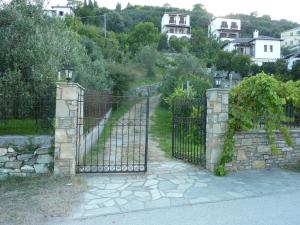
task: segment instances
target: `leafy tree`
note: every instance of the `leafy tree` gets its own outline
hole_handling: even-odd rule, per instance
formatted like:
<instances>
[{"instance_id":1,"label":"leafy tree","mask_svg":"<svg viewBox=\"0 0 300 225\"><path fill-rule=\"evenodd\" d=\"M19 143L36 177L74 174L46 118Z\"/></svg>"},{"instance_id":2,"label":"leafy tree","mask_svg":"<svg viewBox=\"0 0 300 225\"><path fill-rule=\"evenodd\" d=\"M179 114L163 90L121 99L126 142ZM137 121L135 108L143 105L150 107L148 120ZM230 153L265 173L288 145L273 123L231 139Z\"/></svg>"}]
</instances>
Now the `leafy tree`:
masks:
<instances>
[{"instance_id":1,"label":"leafy tree","mask_svg":"<svg viewBox=\"0 0 300 225\"><path fill-rule=\"evenodd\" d=\"M281 59L280 59L275 62L273 62L263 63L263 64L259 70L270 75L274 75L277 79L286 81L291 79L291 77L288 71L287 67L287 63L285 60Z\"/></svg>"},{"instance_id":2,"label":"leafy tree","mask_svg":"<svg viewBox=\"0 0 300 225\"><path fill-rule=\"evenodd\" d=\"M140 23L135 26L133 31L134 32L130 33L128 40L131 52L134 53L134 54L144 46L150 45L157 44L159 38L159 34L158 29L153 25L155 24L148 22L144 22L146 23Z\"/></svg>"},{"instance_id":3,"label":"leafy tree","mask_svg":"<svg viewBox=\"0 0 300 225\"><path fill-rule=\"evenodd\" d=\"M116 12L121 13L122 9L121 3L118 2L115 9Z\"/></svg>"},{"instance_id":4,"label":"leafy tree","mask_svg":"<svg viewBox=\"0 0 300 225\"><path fill-rule=\"evenodd\" d=\"M294 64L292 68L291 73L293 77L294 80L299 80L300 78L300 63L299 61L295 63Z\"/></svg>"},{"instance_id":5,"label":"leafy tree","mask_svg":"<svg viewBox=\"0 0 300 225\"><path fill-rule=\"evenodd\" d=\"M208 75L204 70L205 67L203 62L192 54L185 50L182 54L178 55L175 60L176 62L176 66L173 72L171 73L179 79L179 77L187 75L187 74L192 75L196 75L202 77L207 77Z\"/></svg>"},{"instance_id":6,"label":"leafy tree","mask_svg":"<svg viewBox=\"0 0 300 225\"><path fill-rule=\"evenodd\" d=\"M250 70L251 60L249 56L240 54L234 54L232 58L233 70L234 71L238 73L243 77L250 75Z\"/></svg>"},{"instance_id":7,"label":"leafy tree","mask_svg":"<svg viewBox=\"0 0 300 225\"><path fill-rule=\"evenodd\" d=\"M49 95L49 87L53 88L57 79L57 72L61 70L65 64L69 63L74 65L74 79L86 87L101 90L109 89L110 83L107 76L100 50L95 48L95 44L89 48L94 50L88 50L88 45L83 44L79 35L67 28L62 20L48 17L43 14L42 6L37 4L30 4L20 1L14 1L0 10L0 36L1 40L0 47L0 60L1 64L0 73L0 83L5 84L9 83L10 87L6 86L6 90L15 96L27 94L30 96L36 96ZM15 85L22 86L19 92L12 92ZM15 84L9 77L14 74L18 78Z\"/></svg>"},{"instance_id":8,"label":"leafy tree","mask_svg":"<svg viewBox=\"0 0 300 225\"><path fill-rule=\"evenodd\" d=\"M141 50L137 55L138 61L140 62L146 67L147 71L147 76L150 77L154 77L155 75L155 65L157 60L158 54L155 47L147 46L146 46L141 49Z\"/></svg>"},{"instance_id":9,"label":"leafy tree","mask_svg":"<svg viewBox=\"0 0 300 225\"><path fill-rule=\"evenodd\" d=\"M227 71L228 75L233 71L239 73L243 76L245 76L249 74L251 70L251 60L249 56L243 55L236 52L232 52L220 51L217 57L216 62L216 66L217 70L220 70Z\"/></svg>"},{"instance_id":10,"label":"leafy tree","mask_svg":"<svg viewBox=\"0 0 300 225\"><path fill-rule=\"evenodd\" d=\"M158 45L158 50L161 51L168 49L168 39L167 35L163 33L164 34L160 34Z\"/></svg>"},{"instance_id":11,"label":"leafy tree","mask_svg":"<svg viewBox=\"0 0 300 225\"><path fill-rule=\"evenodd\" d=\"M212 17L212 14L209 13L205 10L203 5L201 4L195 4L191 12L191 26L197 28L201 28L207 31L208 26Z\"/></svg>"},{"instance_id":12,"label":"leafy tree","mask_svg":"<svg viewBox=\"0 0 300 225\"><path fill-rule=\"evenodd\" d=\"M89 0L88 2L88 6L89 8L93 8L94 6L93 2L91 1L93 0Z\"/></svg>"},{"instance_id":13,"label":"leafy tree","mask_svg":"<svg viewBox=\"0 0 300 225\"><path fill-rule=\"evenodd\" d=\"M186 38L178 38L174 36L169 39L169 46L172 51L178 52L182 52L184 48L188 49L190 47L190 43L188 39Z\"/></svg>"}]
</instances>

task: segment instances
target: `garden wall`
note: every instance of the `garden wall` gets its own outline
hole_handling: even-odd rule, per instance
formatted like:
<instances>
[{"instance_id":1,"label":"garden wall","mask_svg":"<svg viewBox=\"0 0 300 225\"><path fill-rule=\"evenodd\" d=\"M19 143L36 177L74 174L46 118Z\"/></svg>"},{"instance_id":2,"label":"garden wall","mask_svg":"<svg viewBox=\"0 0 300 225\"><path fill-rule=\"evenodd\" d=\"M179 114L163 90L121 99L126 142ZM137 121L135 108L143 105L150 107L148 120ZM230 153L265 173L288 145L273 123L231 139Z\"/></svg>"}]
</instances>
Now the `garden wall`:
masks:
<instances>
[{"instance_id":1,"label":"garden wall","mask_svg":"<svg viewBox=\"0 0 300 225\"><path fill-rule=\"evenodd\" d=\"M300 160L300 130L290 130L293 142L293 147L288 147L283 138L280 132L276 132L276 146L279 151L277 154L271 154L271 150L268 144L267 136L265 131L261 130L245 132L240 132L235 135L235 154L232 163L226 164L226 168L231 171L253 169L257 169L277 167L281 167L282 168L294 164Z\"/></svg>"},{"instance_id":2,"label":"garden wall","mask_svg":"<svg viewBox=\"0 0 300 225\"><path fill-rule=\"evenodd\" d=\"M8 176L25 176L37 174L43 174L50 173L53 168L53 137L51 136L41 135L43 136L0 136L0 179L4 179Z\"/></svg>"}]
</instances>

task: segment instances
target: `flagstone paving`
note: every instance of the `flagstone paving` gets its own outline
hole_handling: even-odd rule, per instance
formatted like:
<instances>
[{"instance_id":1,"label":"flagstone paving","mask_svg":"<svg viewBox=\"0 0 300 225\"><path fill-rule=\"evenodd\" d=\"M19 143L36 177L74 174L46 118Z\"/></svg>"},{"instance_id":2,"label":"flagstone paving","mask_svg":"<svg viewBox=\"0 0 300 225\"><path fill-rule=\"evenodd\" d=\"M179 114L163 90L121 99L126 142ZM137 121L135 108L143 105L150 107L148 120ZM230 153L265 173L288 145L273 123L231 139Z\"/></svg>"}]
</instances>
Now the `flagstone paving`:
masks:
<instances>
[{"instance_id":1,"label":"flagstone paving","mask_svg":"<svg viewBox=\"0 0 300 225\"><path fill-rule=\"evenodd\" d=\"M256 197L264 195L300 190L300 174L289 171L274 169L270 170L250 171L229 174L227 177L217 177L201 168L179 161L171 159L165 157L163 152L159 148L158 143L149 135L149 157L148 172L141 174L122 174L94 175L86 174L82 175L87 182L89 188L87 192L83 193L81 204L75 208L74 212L68 219L80 219L89 217L105 215L160 208L166 208L187 205L231 200L243 198ZM150 115L153 113L155 106L158 102L158 98L153 97L150 103Z\"/></svg>"},{"instance_id":2,"label":"flagstone paving","mask_svg":"<svg viewBox=\"0 0 300 225\"><path fill-rule=\"evenodd\" d=\"M221 201L253 197L283 192L288 192L300 189L300 174L292 172L277 169L256 171L248 171L230 174L228 177L216 177L205 171L179 161L169 161L162 163L150 163L148 174L134 175L109 175L85 176L89 186L89 190L83 194L83 198L82 205L75 210L71 218L85 218L87 217L151 209Z\"/></svg>"}]
</instances>

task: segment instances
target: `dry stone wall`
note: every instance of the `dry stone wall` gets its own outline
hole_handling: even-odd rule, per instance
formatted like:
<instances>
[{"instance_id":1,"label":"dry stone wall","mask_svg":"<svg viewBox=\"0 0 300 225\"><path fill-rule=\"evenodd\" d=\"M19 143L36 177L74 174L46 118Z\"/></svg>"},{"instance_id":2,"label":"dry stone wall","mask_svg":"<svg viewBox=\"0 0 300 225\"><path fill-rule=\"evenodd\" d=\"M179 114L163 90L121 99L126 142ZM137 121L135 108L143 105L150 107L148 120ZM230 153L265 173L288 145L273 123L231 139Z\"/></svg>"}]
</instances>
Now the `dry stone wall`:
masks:
<instances>
[{"instance_id":1,"label":"dry stone wall","mask_svg":"<svg viewBox=\"0 0 300 225\"><path fill-rule=\"evenodd\" d=\"M49 136L0 136L0 179L4 179L9 176L24 176L40 174L46 174L51 172L53 168L53 150L52 143L53 137Z\"/></svg>"},{"instance_id":2,"label":"dry stone wall","mask_svg":"<svg viewBox=\"0 0 300 225\"><path fill-rule=\"evenodd\" d=\"M276 146L279 151L277 154L272 154L270 145L268 143L266 132L262 130L257 131L240 132L235 135L235 153L234 157L233 162L226 165L227 169L233 171L239 170L254 169L270 168L275 167L281 167L281 168L297 163L300 159L300 130L289 130L292 137L293 143L292 147L287 146L280 132L276 132Z\"/></svg>"}]
</instances>

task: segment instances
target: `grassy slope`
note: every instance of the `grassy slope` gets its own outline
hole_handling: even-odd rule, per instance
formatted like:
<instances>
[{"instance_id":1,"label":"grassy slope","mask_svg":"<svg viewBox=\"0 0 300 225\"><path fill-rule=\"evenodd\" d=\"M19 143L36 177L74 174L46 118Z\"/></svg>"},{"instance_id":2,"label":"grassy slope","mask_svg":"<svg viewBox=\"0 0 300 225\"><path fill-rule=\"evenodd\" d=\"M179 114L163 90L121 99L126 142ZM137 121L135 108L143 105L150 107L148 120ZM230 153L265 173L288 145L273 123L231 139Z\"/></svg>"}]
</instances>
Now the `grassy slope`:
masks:
<instances>
[{"instance_id":1,"label":"grassy slope","mask_svg":"<svg viewBox=\"0 0 300 225\"><path fill-rule=\"evenodd\" d=\"M25 135L46 134L51 134L52 130L53 129L47 129L39 128L38 125L35 120L25 119L27 120L14 120L0 121L0 135L8 135L12 134Z\"/></svg>"},{"instance_id":2,"label":"grassy slope","mask_svg":"<svg viewBox=\"0 0 300 225\"><path fill-rule=\"evenodd\" d=\"M153 118L153 123L151 127L150 128L150 132L158 141L161 149L165 152L167 156L171 157L172 153L172 127L171 114L168 109L165 108L159 105L156 109Z\"/></svg>"}]
</instances>

